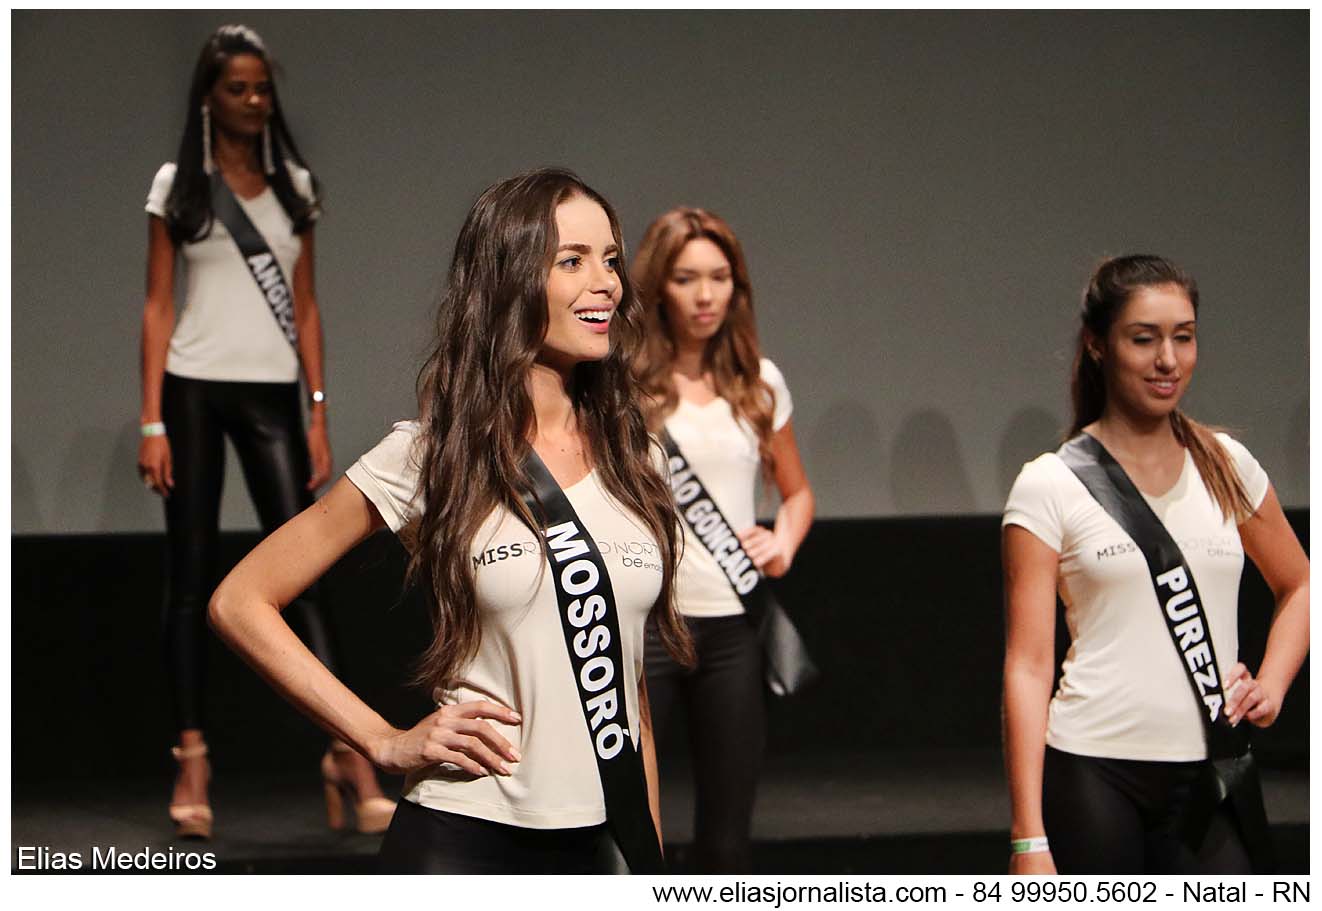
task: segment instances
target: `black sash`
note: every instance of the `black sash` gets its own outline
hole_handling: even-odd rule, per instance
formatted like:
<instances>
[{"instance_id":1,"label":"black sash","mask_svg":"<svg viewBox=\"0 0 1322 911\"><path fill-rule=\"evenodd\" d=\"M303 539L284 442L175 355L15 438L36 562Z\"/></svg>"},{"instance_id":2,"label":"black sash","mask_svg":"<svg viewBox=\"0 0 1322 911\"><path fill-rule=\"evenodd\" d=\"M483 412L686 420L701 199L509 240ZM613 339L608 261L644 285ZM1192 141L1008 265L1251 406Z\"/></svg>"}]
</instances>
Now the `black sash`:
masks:
<instances>
[{"instance_id":1,"label":"black sash","mask_svg":"<svg viewBox=\"0 0 1322 911\"><path fill-rule=\"evenodd\" d=\"M623 666L617 610L608 570L596 545L563 492L538 455L530 447L524 467L531 483L523 498L530 512L543 524L539 532L554 583L564 637L588 733L596 759L605 802L608 825L632 874L657 874L665 870L650 809L642 759L631 738L625 695L625 674L632 672Z\"/></svg>"},{"instance_id":2,"label":"black sash","mask_svg":"<svg viewBox=\"0 0 1322 911\"><path fill-rule=\"evenodd\" d=\"M818 676L818 670L809 656L799 634L752 561L744 551L735 530L725 517L667 430L662 428L660 438L669 460L670 480L679 513L690 530L692 539L702 544L720 567L745 609L746 616L758 631L765 657L764 668L766 684L773 694L780 696L793 694Z\"/></svg>"},{"instance_id":3,"label":"black sash","mask_svg":"<svg viewBox=\"0 0 1322 911\"><path fill-rule=\"evenodd\" d=\"M1223 712L1224 698L1210 629L1192 572L1174 539L1124 471L1096 438L1082 433L1062 446L1056 453L1102 507L1133 540L1147 561L1159 608L1198 704L1208 744L1208 755L1199 798L1192 801L1180 833L1195 852L1200 849L1212 816L1221 802L1228 799L1237 816L1255 873L1269 872L1274 865L1258 773L1250 747L1247 725L1232 728Z\"/></svg>"},{"instance_id":4,"label":"black sash","mask_svg":"<svg viewBox=\"0 0 1322 911\"><path fill-rule=\"evenodd\" d=\"M219 172L214 172L210 175L212 212L224 224L237 245L250 273L288 342L297 350L297 330L294 317L292 293L276 258L258 229L254 226Z\"/></svg>"}]
</instances>

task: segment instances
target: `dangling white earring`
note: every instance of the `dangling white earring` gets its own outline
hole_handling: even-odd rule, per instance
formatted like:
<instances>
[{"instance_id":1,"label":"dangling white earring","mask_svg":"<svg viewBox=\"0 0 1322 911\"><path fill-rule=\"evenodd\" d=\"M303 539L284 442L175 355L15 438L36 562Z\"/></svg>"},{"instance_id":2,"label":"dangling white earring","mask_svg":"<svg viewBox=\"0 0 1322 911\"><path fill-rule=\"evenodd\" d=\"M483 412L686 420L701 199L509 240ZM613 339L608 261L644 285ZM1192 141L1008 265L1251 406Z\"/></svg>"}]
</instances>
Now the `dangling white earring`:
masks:
<instances>
[{"instance_id":1,"label":"dangling white earring","mask_svg":"<svg viewBox=\"0 0 1322 911\"><path fill-rule=\"evenodd\" d=\"M273 155L270 125L269 120L263 126L262 147L264 170L267 175L273 175L275 172L275 165Z\"/></svg>"},{"instance_id":2,"label":"dangling white earring","mask_svg":"<svg viewBox=\"0 0 1322 911\"><path fill-rule=\"evenodd\" d=\"M214 165L212 157L211 140L211 130L209 106L204 102L201 109L203 154L203 169L205 174L210 175L214 172Z\"/></svg>"}]
</instances>

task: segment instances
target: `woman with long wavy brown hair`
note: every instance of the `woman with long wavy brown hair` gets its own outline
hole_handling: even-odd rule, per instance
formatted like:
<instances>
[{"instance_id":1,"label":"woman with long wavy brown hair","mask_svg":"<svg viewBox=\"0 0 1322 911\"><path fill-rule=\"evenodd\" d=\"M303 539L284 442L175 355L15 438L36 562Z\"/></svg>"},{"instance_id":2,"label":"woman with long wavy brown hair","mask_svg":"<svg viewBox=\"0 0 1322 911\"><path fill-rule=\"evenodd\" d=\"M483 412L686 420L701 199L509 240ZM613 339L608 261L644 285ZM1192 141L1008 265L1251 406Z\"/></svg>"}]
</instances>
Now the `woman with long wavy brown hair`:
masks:
<instances>
[{"instance_id":1,"label":"woman with long wavy brown hair","mask_svg":"<svg viewBox=\"0 0 1322 911\"><path fill-rule=\"evenodd\" d=\"M675 701L682 698L688 710L696 790L694 868L706 872L743 872L751 867L749 829L765 739L765 696L759 635L742 600L760 576L784 576L813 519L814 502L790 422L792 403L784 378L772 362L760 355L747 268L739 240L723 218L698 208L675 208L656 219L647 230L631 270L645 308L648 332L639 372L648 395L649 426L669 435L677 498L683 507L682 483L692 474L700 479L714 508L689 526L694 510L683 509L684 553L676 578L676 600L693 636L698 662L691 671L672 661L658 641L648 640L648 687L656 730L661 731ZM782 500L771 531L755 523L755 503L759 477L774 482Z\"/></svg>"},{"instance_id":2,"label":"woman with long wavy brown hair","mask_svg":"<svg viewBox=\"0 0 1322 911\"><path fill-rule=\"evenodd\" d=\"M439 312L433 350L418 378L419 419L400 423L315 505L270 536L222 582L211 603L212 621L230 644L297 707L385 770L406 774L405 794L382 847L382 867L396 872L589 872L608 868L622 824L609 807L601 739L591 739L601 716L616 718L630 743L618 748L638 758L642 818L650 839L660 837L655 764L642 664L644 622L652 612L676 660L689 661L692 647L670 599L677 547L672 498L658 470L629 366L643 338L641 313L620 264L622 245L617 219L605 199L567 171L542 169L500 182L481 194L460 231ZM409 575L429 595L434 609L434 638L421 659L417 677L431 687L438 709L409 730L395 729L344 687L288 632L278 610L351 547L384 523L413 551ZM558 532L532 513L546 502L538 477L560 492L601 551L591 579L607 578L605 601L587 597L566 609L584 628L571 647L569 622L556 605L571 583L556 567ZM572 663L600 643L599 627L585 628L606 609L618 621L619 677L594 697L592 718L577 685L602 685L592 669L576 674Z\"/></svg>"}]
</instances>

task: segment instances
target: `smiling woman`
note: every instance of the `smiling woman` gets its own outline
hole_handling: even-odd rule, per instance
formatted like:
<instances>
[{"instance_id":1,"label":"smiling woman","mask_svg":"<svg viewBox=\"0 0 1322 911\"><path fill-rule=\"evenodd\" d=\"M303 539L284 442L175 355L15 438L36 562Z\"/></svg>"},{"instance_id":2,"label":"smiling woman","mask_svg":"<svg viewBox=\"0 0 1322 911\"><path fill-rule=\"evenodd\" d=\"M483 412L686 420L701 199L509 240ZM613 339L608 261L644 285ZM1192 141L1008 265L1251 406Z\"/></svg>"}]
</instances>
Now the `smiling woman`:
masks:
<instances>
[{"instance_id":1,"label":"smiling woman","mask_svg":"<svg viewBox=\"0 0 1322 911\"><path fill-rule=\"evenodd\" d=\"M1265 871L1270 862L1261 796L1241 722L1271 725L1308 650L1309 565L1262 467L1243 445L1188 418L1178 407L1197 364L1198 289L1192 278L1160 256L1127 256L1102 263L1085 293L1073 374L1074 419L1065 445L1024 465L1005 506L1002 543L1007 625L1004 689L1005 754L1013 814L1011 872L1224 874ZM1256 675L1238 661L1238 581L1246 555L1259 567L1278 601L1265 655ZM1052 695L1056 593L1064 603L1071 644L1056 693Z\"/></svg>"},{"instance_id":2,"label":"smiling woman","mask_svg":"<svg viewBox=\"0 0 1322 911\"><path fill-rule=\"evenodd\" d=\"M620 855L634 872L657 872L660 866L657 779L643 669L643 626L651 614L676 660L690 660L690 644L671 597L676 554L675 511L656 464L629 364L641 341L639 308L619 263L619 224L606 200L569 172L545 168L500 182L478 197L460 232L438 314L433 349L418 378L418 420L397 423L385 439L356 462L322 500L264 541L228 576L212 600L211 615L220 634L301 710L383 768L407 775L405 794L381 850L382 869L399 872L595 872L617 869ZM431 688L437 709L408 730L395 729L348 690L294 638L279 617L279 608L383 523L411 549L410 578L430 597L435 635L419 661L417 680ZM651 562L630 553L657 554Z\"/></svg>"}]
</instances>

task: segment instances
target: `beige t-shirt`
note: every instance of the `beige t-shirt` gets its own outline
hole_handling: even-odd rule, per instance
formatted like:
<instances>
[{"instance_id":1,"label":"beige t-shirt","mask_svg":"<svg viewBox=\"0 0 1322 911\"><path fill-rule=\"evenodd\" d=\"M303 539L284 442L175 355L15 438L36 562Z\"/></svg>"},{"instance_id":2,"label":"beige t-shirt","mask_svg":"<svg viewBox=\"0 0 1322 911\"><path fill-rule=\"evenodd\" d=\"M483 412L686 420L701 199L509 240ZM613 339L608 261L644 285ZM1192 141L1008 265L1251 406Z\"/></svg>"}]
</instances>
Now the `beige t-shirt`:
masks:
<instances>
[{"instance_id":1,"label":"beige t-shirt","mask_svg":"<svg viewBox=\"0 0 1322 911\"><path fill-rule=\"evenodd\" d=\"M487 721L522 753L522 762L509 764L513 775L476 777L448 763L410 774L405 786L405 798L427 807L529 828L569 828L599 824L607 818L596 761L566 648L552 576L536 536L507 510L498 507L483 524L471 547L481 629L481 644L475 659L460 672L456 688L433 693L437 705L486 699L519 711L524 723L514 726ZM645 621L660 593L662 573L657 544L644 526L609 497L594 471L564 491L586 530L592 534L605 562L616 602L624 673L623 688L632 740L638 743L638 680L643 671L643 633ZM419 425L414 421L395 423L391 433L347 470L346 476L373 503L388 526L396 533L421 511L414 499L419 474L413 449Z\"/></svg>"},{"instance_id":2,"label":"beige t-shirt","mask_svg":"<svg viewBox=\"0 0 1322 911\"><path fill-rule=\"evenodd\" d=\"M276 320L265 297L257 285L223 221L214 218L209 235L200 240L182 244L181 252L186 274L184 304L171 337L165 370L178 376L205 380L261 382L296 382L299 375L299 359ZM302 240L271 186L252 199L235 196L244 212L266 241L292 291L294 267L301 253ZM145 206L147 213L165 218L165 206L176 175L176 164L167 161L156 173ZM314 198L310 172L290 162L288 170L295 190L310 201Z\"/></svg>"},{"instance_id":3,"label":"beige t-shirt","mask_svg":"<svg viewBox=\"0 0 1322 911\"><path fill-rule=\"evenodd\" d=\"M665 427L736 534L756 523L756 491L761 463L755 431L743 421L736 420L729 401L719 397L704 405L698 406L681 398L674 412L666 420ZM743 605L717 560L701 541L695 540L687 523L680 521L686 541L676 577L676 602L682 614L693 617L719 617L745 613ZM759 373L774 393L773 429L779 431L790 419L794 405L782 374L770 359L762 358Z\"/></svg>"},{"instance_id":4,"label":"beige t-shirt","mask_svg":"<svg viewBox=\"0 0 1322 911\"><path fill-rule=\"evenodd\" d=\"M1196 701L1156 599L1146 561L1131 538L1100 505L1056 453L1047 453L1026 464L1015 482L1006 505L1002 524L1023 526L1059 554L1058 586L1071 642L1057 690L1050 703L1046 742L1056 749L1087 756L1140 760L1191 761L1207 757L1201 705ZM1187 451L1183 471L1173 488L1160 497L1144 497L1180 547L1193 574L1208 623L1221 680L1238 659L1238 591L1244 556L1235 521L1223 518ZM1236 468L1255 510L1268 491L1269 478L1245 447L1225 434L1216 434Z\"/></svg>"}]
</instances>

